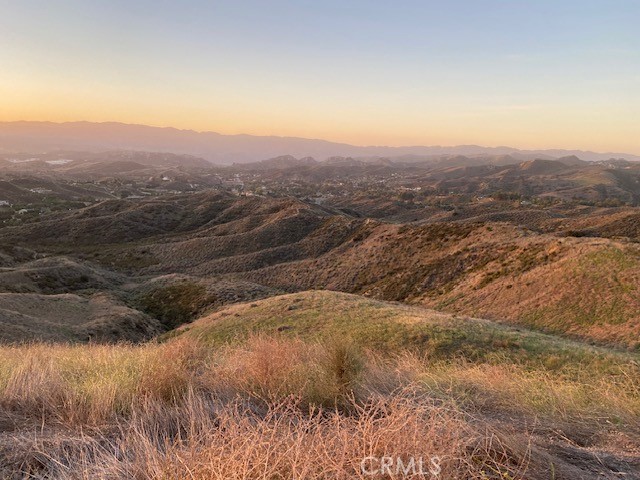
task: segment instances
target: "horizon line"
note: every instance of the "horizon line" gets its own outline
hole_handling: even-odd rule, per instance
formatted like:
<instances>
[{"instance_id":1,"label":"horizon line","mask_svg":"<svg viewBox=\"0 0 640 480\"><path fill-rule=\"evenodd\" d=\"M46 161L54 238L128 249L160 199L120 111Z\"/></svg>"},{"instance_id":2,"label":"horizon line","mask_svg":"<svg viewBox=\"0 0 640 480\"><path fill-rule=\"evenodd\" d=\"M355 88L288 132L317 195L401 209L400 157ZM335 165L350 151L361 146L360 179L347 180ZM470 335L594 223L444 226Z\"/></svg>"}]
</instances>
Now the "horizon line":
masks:
<instances>
[{"instance_id":1,"label":"horizon line","mask_svg":"<svg viewBox=\"0 0 640 480\"><path fill-rule=\"evenodd\" d=\"M466 147L475 147L485 149L509 149L515 152L538 152L571 151L589 154L610 155L625 155L640 156L640 152L636 153L619 151L606 151L586 150L581 148L561 147L545 147L541 148L525 147L515 147L503 144L494 146L490 146L471 143L466 143L446 145L434 144L392 145L378 144L380 145L350 143L315 137L305 137L286 135L265 135L246 133L222 133L212 130L199 130L191 128L182 128L169 125L156 125L141 123L133 123L115 120L100 121L82 120L57 121L45 120L22 120L0 120L0 124L15 124L22 123L60 125L80 124L101 125L115 125L170 130L200 134L211 134L229 137L240 137L244 136L260 138L271 138L316 141L351 147L366 148L408 149L417 148L440 148L444 149Z\"/></svg>"}]
</instances>

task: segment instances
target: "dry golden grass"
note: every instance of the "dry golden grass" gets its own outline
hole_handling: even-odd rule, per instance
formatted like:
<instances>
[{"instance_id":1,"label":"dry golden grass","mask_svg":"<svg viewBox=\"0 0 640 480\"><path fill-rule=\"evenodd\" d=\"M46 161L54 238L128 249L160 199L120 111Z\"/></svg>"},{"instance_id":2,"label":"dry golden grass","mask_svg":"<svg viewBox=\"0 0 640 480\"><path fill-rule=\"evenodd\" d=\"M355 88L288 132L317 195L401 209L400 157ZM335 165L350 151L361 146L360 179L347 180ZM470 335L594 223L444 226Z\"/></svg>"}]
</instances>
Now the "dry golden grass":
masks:
<instances>
[{"instance_id":1,"label":"dry golden grass","mask_svg":"<svg viewBox=\"0 0 640 480\"><path fill-rule=\"evenodd\" d=\"M584 372L580 374L554 373L543 370L537 370L506 362L502 364L472 363L462 360L432 362L425 367L423 359L411 354L403 354L396 360L399 370L412 373L412 379L440 396L453 399L461 406L483 412L510 411L560 421L578 421L586 423L609 423L635 425L640 417L640 380L635 369L618 366L618 371L604 373L584 366Z\"/></svg>"},{"instance_id":2,"label":"dry golden grass","mask_svg":"<svg viewBox=\"0 0 640 480\"><path fill-rule=\"evenodd\" d=\"M276 479L390 478L363 475L359 463L368 456L412 458L441 458L441 478L549 478L549 464L559 473L563 468L559 459L535 445L533 433L526 424L514 423L506 430L492 415L516 413L531 419L543 412L553 423L562 420L567 427L593 420L594 426L617 413L620 422L637 421L639 411L636 379L590 399L577 383L514 367L456 362L431 364L413 354L385 358L361 351L346 341L306 342L297 339L250 337L245 344L215 350L187 337L162 344L102 346L29 345L0 348L0 478L95 479L231 479L235 478Z\"/></svg>"},{"instance_id":3,"label":"dry golden grass","mask_svg":"<svg viewBox=\"0 0 640 480\"><path fill-rule=\"evenodd\" d=\"M192 392L177 406L170 408L164 403L148 402L137 408L129 421L120 423L111 435L92 435L62 432L35 436L24 434L13 438L11 447L2 457L6 472L60 479L156 478L161 479L216 479L365 478L360 467L363 458L373 456L409 457L424 458L426 462L435 456L439 457L443 478L483 478L483 471L489 475L500 471L520 479L526 463L513 465L507 449L478 435L455 413L419 399L373 399L365 405L354 404L353 414L344 415L334 410L303 410L293 398L271 404L262 411L240 400L229 403L222 403Z\"/></svg>"}]
</instances>

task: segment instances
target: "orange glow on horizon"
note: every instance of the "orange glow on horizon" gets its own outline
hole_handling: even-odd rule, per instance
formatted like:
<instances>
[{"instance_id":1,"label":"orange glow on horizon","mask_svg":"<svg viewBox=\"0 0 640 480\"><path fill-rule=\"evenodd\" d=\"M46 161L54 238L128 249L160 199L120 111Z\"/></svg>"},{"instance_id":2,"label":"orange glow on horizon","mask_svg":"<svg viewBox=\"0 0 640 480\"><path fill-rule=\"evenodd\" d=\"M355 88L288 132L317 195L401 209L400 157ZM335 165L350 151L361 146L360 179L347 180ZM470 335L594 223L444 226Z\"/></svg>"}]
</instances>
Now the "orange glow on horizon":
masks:
<instances>
[{"instance_id":1,"label":"orange glow on horizon","mask_svg":"<svg viewBox=\"0 0 640 480\"><path fill-rule=\"evenodd\" d=\"M619 125L635 125L635 120L620 121L625 117L631 117L633 112L617 111L599 112L597 119L578 108L571 111L554 111L550 108L502 108L482 110L447 109L442 106L432 113L390 104L378 106L375 112L363 111L355 105L310 104L306 110L292 105L286 107L267 100L253 105L233 104L224 101L212 102L212 107L196 106L196 98L188 102L167 101L146 97L121 98L117 95L106 96L68 90L62 95L51 95L5 87L0 82L0 94L5 100L0 107L0 121L35 121L68 122L80 121L129 123L201 131L212 131L227 135L240 134L312 138L364 146L377 145L398 146L475 144L485 146L506 146L522 149L573 149L640 154L635 132Z\"/></svg>"}]
</instances>

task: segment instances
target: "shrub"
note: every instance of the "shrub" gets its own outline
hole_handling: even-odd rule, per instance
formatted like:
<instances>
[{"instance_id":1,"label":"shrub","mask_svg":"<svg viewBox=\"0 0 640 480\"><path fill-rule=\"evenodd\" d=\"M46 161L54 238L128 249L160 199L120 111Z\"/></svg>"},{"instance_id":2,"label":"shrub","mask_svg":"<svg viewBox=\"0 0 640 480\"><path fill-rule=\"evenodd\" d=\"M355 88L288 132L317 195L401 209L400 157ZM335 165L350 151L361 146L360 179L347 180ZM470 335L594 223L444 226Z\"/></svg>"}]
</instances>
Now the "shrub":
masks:
<instances>
[{"instance_id":1,"label":"shrub","mask_svg":"<svg viewBox=\"0 0 640 480\"><path fill-rule=\"evenodd\" d=\"M193 282L182 282L177 284L164 287L157 288L141 297L139 301L142 310L161 321L164 326L169 330L192 320L208 306L215 302L215 297L209 294L204 286L198 284Z\"/></svg>"}]
</instances>

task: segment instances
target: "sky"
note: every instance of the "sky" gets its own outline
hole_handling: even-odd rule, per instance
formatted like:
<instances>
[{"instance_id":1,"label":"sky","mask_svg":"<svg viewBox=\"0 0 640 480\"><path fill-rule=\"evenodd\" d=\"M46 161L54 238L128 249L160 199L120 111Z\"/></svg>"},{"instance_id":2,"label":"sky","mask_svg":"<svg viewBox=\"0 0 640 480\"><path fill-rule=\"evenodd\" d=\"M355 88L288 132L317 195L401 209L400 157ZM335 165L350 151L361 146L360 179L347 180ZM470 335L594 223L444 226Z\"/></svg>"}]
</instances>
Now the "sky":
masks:
<instances>
[{"instance_id":1,"label":"sky","mask_svg":"<svg viewBox=\"0 0 640 480\"><path fill-rule=\"evenodd\" d=\"M640 0L421 0L372 1L188 0L180 1L148 0L0 0L0 120L114 121L208 131L319 138L361 145L505 145L521 148L572 148L640 154Z\"/></svg>"}]
</instances>

